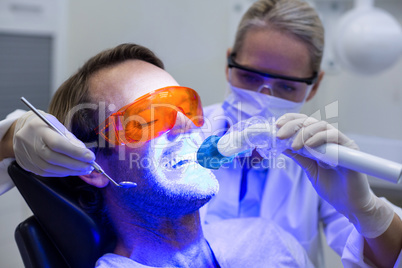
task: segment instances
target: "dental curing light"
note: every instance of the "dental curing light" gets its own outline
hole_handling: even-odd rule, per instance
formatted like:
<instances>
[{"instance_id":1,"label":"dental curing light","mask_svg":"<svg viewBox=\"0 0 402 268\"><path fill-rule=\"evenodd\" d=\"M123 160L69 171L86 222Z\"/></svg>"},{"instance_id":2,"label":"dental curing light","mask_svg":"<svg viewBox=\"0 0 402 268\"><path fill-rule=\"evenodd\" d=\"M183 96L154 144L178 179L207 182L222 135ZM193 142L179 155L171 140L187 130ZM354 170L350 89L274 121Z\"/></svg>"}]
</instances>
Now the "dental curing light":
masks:
<instances>
[{"instance_id":1,"label":"dental curing light","mask_svg":"<svg viewBox=\"0 0 402 268\"><path fill-rule=\"evenodd\" d=\"M230 128L226 134L221 137L217 136L211 136L206 139L200 147L197 153L197 160L200 165L209 169L218 169L224 164L232 161L237 155L246 154L255 149L259 152L262 157L267 158L279 156L282 151L290 148L293 139L283 140L276 139L276 128L274 124L260 121L249 121L245 123L242 121ZM339 166L395 183L400 183L402 174L402 165L398 163L340 145L329 143L313 148L309 148L305 147L296 152L303 155L320 161L332 167Z\"/></svg>"}]
</instances>

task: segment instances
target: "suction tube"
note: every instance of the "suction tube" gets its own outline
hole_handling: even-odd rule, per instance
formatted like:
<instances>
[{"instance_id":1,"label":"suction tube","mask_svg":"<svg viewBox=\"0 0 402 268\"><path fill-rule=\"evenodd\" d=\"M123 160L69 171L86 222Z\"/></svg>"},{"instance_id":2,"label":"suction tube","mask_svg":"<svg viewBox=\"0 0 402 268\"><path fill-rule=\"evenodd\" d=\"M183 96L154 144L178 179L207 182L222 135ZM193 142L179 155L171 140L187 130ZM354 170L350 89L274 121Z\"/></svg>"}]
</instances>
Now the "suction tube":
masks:
<instances>
[{"instance_id":1,"label":"suction tube","mask_svg":"<svg viewBox=\"0 0 402 268\"><path fill-rule=\"evenodd\" d=\"M274 124L259 120L240 122L229 129L227 133L221 137L215 136L211 136L206 139L200 147L197 153L197 160L199 164L206 168L213 169L218 169L224 164L232 161L237 155L246 154L255 149L259 152L261 156L266 158L275 157L280 154L284 150L290 147L292 140L280 140L276 138L276 128ZM400 183L402 175L402 165L398 163L388 160L366 153L336 144L329 143L313 148L309 148L305 147L297 152L307 157L318 160L332 167L339 166L395 183Z\"/></svg>"}]
</instances>

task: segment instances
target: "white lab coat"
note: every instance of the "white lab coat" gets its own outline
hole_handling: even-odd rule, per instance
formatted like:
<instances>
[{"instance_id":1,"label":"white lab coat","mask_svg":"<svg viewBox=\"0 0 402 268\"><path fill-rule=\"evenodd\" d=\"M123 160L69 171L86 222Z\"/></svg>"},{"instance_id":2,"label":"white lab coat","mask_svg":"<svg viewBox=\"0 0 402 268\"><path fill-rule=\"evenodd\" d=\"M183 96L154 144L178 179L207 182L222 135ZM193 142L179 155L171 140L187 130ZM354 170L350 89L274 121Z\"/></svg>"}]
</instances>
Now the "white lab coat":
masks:
<instances>
[{"instance_id":1,"label":"white lab coat","mask_svg":"<svg viewBox=\"0 0 402 268\"><path fill-rule=\"evenodd\" d=\"M241 174L241 168L236 159L230 166L214 171L220 184L219 192L202 211L202 217L206 224L224 219L237 217L260 216L267 219L272 220L295 237L305 249L311 260L316 267L325 267L323 257L323 248L321 244L320 229L322 225L329 246L342 257L344 267L370 267L368 260L363 259L363 238L349 221L329 204L318 196L303 170L291 159L282 155L282 161L275 162L265 173L260 169L249 175L248 191L254 192L248 196L250 200L254 199L254 204L245 202L244 205L239 205L239 198ZM218 135L228 126L220 103L204 108L204 113L210 134ZM258 215L253 207L258 198L259 208ZM402 212L400 208L393 206L401 218ZM259 184L259 189L250 185L254 183ZM252 215L247 215L247 210L251 211ZM246 206L246 210L241 207Z\"/></svg>"},{"instance_id":2,"label":"white lab coat","mask_svg":"<svg viewBox=\"0 0 402 268\"><path fill-rule=\"evenodd\" d=\"M8 174L8 173L7 169L9 165L14 159L13 158L9 158L2 161L0 161L0 195L1 195L6 192L14 186L14 184ZM6 119L0 121L0 139L2 139L5 134L15 120L22 116L25 112L26 111L21 110L17 110L7 116Z\"/></svg>"}]
</instances>

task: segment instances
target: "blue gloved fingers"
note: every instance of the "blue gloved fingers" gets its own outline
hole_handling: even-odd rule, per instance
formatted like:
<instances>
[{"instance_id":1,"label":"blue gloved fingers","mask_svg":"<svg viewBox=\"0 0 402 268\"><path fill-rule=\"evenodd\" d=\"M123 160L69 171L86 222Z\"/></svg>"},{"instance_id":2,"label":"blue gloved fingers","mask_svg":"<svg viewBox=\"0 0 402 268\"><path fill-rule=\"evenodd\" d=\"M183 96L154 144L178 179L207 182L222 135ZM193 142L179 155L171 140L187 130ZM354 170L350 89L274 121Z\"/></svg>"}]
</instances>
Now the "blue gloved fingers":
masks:
<instances>
[{"instance_id":1,"label":"blue gloved fingers","mask_svg":"<svg viewBox=\"0 0 402 268\"><path fill-rule=\"evenodd\" d=\"M93 153L71 134L51 115L44 113L48 119L67 135L67 139L52 129L36 115L29 111L17 120L14 133L13 145L16 160L21 167L36 174L44 176L53 176L62 177L72 175L77 175L88 174L91 170L90 163L94 161L95 157Z\"/></svg>"},{"instance_id":2,"label":"blue gloved fingers","mask_svg":"<svg viewBox=\"0 0 402 268\"><path fill-rule=\"evenodd\" d=\"M306 117L306 115L298 113L287 113L283 115L276 120L276 125L278 125L280 127L284 125L285 123L290 121L296 119L304 117Z\"/></svg>"},{"instance_id":3,"label":"blue gloved fingers","mask_svg":"<svg viewBox=\"0 0 402 268\"><path fill-rule=\"evenodd\" d=\"M73 175L83 175L91 173L93 169L90 163L77 160L66 155L55 152L51 150L45 145L42 143L32 147L36 148L34 149L35 153L29 153L27 147L22 147L26 152L22 158L16 157L17 162L25 169L38 175L45 176L63 177ZM23 153L19 152L19 156Z\"/></svg>"},{"instance_id":4,"label":"blue gloved fingers","mask_svg":"<svg viewBox=\"0 0 402 268\"><path fill-rule=\"evenodd\" d=\"M333 126L325 121L317 121L301 128L297 135L296 134L292 146L292 150L298 150L304 147L314 148L327 143L332 143L342 145L354 149L359 150L358 146L356 145L354 141L349 138Z\"/></svg>"},{"instance_id":5,"label":"blue gloved fingers","mask_svg":"<svg viewBox=\"0 0 402 268\"><path fill-rule=\"evenodd\" d=\"M53 123L60 131L62 131L67 138L61 136L57 137L51 133L48 135L43 135L42 139L47 146L52 150L56 152L62 153L72 158L86 162L90 163L95 161L95 156L92 151L86 148L85 144L81 141L75 137L75 135L68 131L63 124L60 123L54 116L50 114L46 114L47 119ZM52 130L49 128L50 131L54 131ZM47 132L49 130L44 130Z\"/></svg>"},{"instance_id":6,"label":"blue gloved fingers","mask_svg":"<svg viewBox=\"0 0 402 268\"><path fill-rule=\"evenodd\" d=\"M296 151L306 146L311 147L316 147L326 143L339 143L339 131L325 121L317 121L307 126L303 126L297 134L294 139L292 145L292 149Z\"/></svg>"},{"instance_id":7,"label":"blue gloved fingers","mask_svg":"<svg viewBox=\"0 0 402 268\"><path fill-rule=\"evenodd\" d=\"M346 216L355 226L361 235L367 238L372 238L377 237L386 231L394 216L393 210L372 193L366 175L361 173L337 166L332 168L322 166L319 161L311 159L291 150L285 150L284 154L290 157L304 169L313 186L321 197L329 203L339 212ZM292 146L295 150L308 146L313 148L326 143L336 143L354 149L358 149L357 145L350 139L327 122L310 119L305 115L286 114L277 121L277 125L279 129L277 133L278 138L294 138Z\"/></svg>"},{"instance_id":8,"label":"blue gloved fingers","mask_svg":"<svg viewBox=\"0 0 402 268\"><path fill-rule=\"evenodd\" d=\"M91 173L93 169L89 163L85 168L79 169L72 169L69 167L65 167L56 165L52 165L47 162L46 162L41 159L37 159L35 163L36 167L32 171L27 168L25 168L29 171L33 172L38 175L46 177L64 177L69 176L86 175Z\"/></svg>"},{"instance_id":9,"label":"blue gloved fingers","mask_svg":"<svg viewBox=\"0 0 402 268\"><path fill-rule=\"evenodd\" d=\"M277 121L277 125L279 129L276 136L280 139L284 139L293 137L292 150L298 150L305 146L313 148L326 143L333 143L343 145L353 149L358 149L358 146L350 139L333 126L327 122L318 120L314 118L301 114L286 114Z\"/></svg>"},{"instance_id":10,"label":"blue gloved fingers","mask_svg":"<svg viewBox=\"0 0 402 268\"><path fill-rule=\"evenodd\" d=\"M55 132L59 136L51 135L44 135L42 138L43 143L38 145L37 149L42 151L38 151L38 154L42 156L42 158L51 160L50 156L42 155L47 153L47 150L56 152L67 156L73 159L88 163L92 163L95 159L95 155L91 150L87 149L83 143L74 137L71 133L67 133L68 140ZM48 131L54 131L50 129Z\"/></svg>"},{"instance_id":11,"label":"blue gloved fingers","mask_svg":"<svg viewBox=\"0 0 402 268\"><path fill-rule=\"evenodd\" d=\"M300 114L296 114L292 113L290 114L286 114L279 119L276 123L276 125L279 129L277 133L277 137L281 139L286 139L291 137L299 131L300 129L318 121L318 120L312 117L307 117L306 115Z\"/></svg>"},{"instance_id":12,"label":"blue gloved fingers","mask_svg":"<svg viewBox=\"0 0 402 268\"><path fill-rule=\"evenodd\" d=\"M318 176L318 170L316 161L309 158L300 154L289 149L283 152L283 154L293 159L299 166L303 168L311 182L312 182L314 186L314 181L315 183Z\"/></svg>"},{"instance_id":13,"label":"blue gloved fingers","mask_svg":"<svg viewBox=\"0 0 402 268\"><path fill-rule=\"evenodd\" d=\"M50 150L44 147L43 152L38 153L38 158L35 163L38 168L44 171L53 173L61 168L69 170L75 174L77 171L81 175L85 174L89 174L92 169L91 162L85 162L78 159L73 158L64 153L59 153L55 151ZM60 174L63 175L65 174Z\"/></svg>"}]
</instances>

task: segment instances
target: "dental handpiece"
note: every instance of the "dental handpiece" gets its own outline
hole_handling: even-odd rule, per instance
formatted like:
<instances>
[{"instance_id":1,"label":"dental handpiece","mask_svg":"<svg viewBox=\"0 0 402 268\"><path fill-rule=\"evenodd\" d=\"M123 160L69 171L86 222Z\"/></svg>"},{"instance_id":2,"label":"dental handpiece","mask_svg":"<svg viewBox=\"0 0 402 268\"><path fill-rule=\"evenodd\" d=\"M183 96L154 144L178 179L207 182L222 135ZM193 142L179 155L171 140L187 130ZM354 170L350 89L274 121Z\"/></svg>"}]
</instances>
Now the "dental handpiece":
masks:
<instances>
[{"instance_id":1,"label":"dental handpiece","mask_svg":"<svg viewBox=\"0 0 402 268\"><path fill-rule=\"evenodd\" d=\"M116 186L124 188L130 188L135 187L138 185L136 183L128 181L123 181L119 183L118 183L114 180L94 161L95 162L91 163L92 167L98 172L105 176L107 178ZM61 131L52 123L44 116L27 100L23 97L21 97L21 101L28 106L30 110L31 110L40 118L50 127L62 136L68 140L67 136Z\"/></svg>"},{"instance_id":2,"label":"dental handpiece","mask_svg":"<svg viewBox=\"0 0 402 268\"><path fill-rule=\"evenodd\" d=\"M207 138L200 147L197 153L197 162L204 167L211 169L218 169L224 164L230 162L239 154L258 148L255 144L256 138L261 138L258 140L271 140L271 144L265 149L275 151L276 142L284 142L278 152L277 156L285 149L290 148L291 140L285 141L276 141L276 128L268 125L260 125L258 128L257 125L237 131L229 131L221 137L214 135ZM303 155L320 161L332 167L339 166L395 183L400 183L402 178L402 165L398 163L340 145L332 143L328 143L314 148L303 148L297 152ZM286 144L285 148L283 144Z\"/></svg>"}]
</instances>

